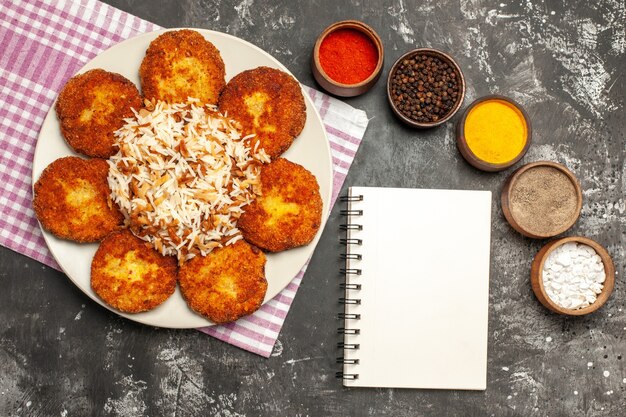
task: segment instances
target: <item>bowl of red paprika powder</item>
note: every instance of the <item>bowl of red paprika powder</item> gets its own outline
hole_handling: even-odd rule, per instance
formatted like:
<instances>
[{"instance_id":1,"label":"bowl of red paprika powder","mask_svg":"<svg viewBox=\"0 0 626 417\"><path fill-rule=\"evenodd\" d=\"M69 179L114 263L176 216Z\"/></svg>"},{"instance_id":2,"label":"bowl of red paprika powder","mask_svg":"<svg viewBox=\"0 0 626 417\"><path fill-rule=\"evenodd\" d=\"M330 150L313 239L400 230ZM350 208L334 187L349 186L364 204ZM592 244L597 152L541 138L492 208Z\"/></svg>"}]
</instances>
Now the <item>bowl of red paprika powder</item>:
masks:
<instances>
[{"instance_id":1,"label":"bowl of red paprika powder","mask_svg":"<svg viewBox=\"0 0 626 417\"><path fill-rule=\"evenodd\" d=\"M346 20L332 24L323 31L316 41L313 52L312 71L315 79L322 88L334 95L344 97L352 97L365 93L376 83L380 76L384 60L384 50L381 39L375 31L365 23L355 20Z\"/></svg>"}]
</instances>

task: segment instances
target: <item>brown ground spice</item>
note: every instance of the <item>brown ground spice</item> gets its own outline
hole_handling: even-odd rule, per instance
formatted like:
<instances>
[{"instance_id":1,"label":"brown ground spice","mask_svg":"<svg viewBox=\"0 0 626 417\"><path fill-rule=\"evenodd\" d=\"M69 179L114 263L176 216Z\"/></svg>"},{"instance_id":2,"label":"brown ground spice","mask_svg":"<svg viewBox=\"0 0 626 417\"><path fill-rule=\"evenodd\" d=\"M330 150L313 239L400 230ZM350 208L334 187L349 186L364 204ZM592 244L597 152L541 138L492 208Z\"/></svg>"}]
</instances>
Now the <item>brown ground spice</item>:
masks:
<instances>
[{"instance_id":1,"label":"brown ground spice","mask_svg":"<svg viewBox=\"0 0 626 417\"><path fill-rule=\"evenodd\" d=\"M519 177L510 193L510 211L516 222L523 228L534 234L543 236L556 234L576 216L577 202L577 191L568 176L556 168L543 166L529 169Z\"/></svg>"}]
</instances>

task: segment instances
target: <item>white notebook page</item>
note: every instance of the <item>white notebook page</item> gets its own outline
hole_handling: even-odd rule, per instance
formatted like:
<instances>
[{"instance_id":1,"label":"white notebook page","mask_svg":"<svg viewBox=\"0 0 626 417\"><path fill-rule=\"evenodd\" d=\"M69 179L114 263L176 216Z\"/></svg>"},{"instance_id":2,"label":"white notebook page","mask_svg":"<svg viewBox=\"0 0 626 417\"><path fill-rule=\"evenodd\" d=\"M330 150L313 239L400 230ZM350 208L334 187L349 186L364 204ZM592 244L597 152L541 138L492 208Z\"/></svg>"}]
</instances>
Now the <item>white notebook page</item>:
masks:
<instances>
[{"instance_id":1,"label":"white notebook page","mask_svg":"<svg viewBox=\"0 0 626 417\"><path fill-rule=\"evenodd\" d=\"M350 216L350 223L363 224L363 230L349 232L349 237L363 240L362 245L349 245L349 252L362 254L363 260L349 260L347 267L363 270L361 275L347 275L347 283L361 283L361 289L348 291L347 297L361 300L361 305L348 305L345 312L361 314L360 320L347 320L344 327L361 329L359 335L345 335L345 343L357 343L360 349L343 351L346 358L359 358L359 364L344 366L344 374L359 374L357 379L343 381L346 386L485 390L486 382L491 212L491 191L471 191L350 187L351 196L363 195L363 201L351 202L350 209L363 211L363 216Z\"/></svg>"}]
</instances>

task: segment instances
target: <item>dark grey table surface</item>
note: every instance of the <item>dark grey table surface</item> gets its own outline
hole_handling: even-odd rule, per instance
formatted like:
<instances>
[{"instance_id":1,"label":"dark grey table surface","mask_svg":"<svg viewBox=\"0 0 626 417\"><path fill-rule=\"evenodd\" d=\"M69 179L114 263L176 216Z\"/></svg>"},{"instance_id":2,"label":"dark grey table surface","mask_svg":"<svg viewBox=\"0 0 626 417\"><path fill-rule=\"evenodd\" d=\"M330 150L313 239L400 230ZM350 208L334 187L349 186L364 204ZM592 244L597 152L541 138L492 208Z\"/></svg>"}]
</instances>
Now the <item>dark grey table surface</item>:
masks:
<instances>
[{"instance_id":1,"label":"dark grey table surface","mask_svg":"<svg viewBox=\"0 0 626 417\"><path fill-rule=\"evenodd\" d=\"M304 84L315 86L309 67L312 43L327 24L346 18L362 19L379 31L385 46L385 74L397 56L417 46L433 46L452 53L463 69L468 83L466 103L489 92L509 95L523 104L532 118L534 143L522 162L548 159L564 163L579 177L584 193L582 216L568 234L592 237L608 248L616 264L617 280L614 295L600 311L588 317L569 319L548 312L533 296L529 283L530 261L544 242L525 238L513 231L503 218L498 200L494 197L490 288L488 386L484 392L371 389L346 389L335 379L339 280L338 206L334 208L271 357L267 360L196 332L156 329L125 320L92 302L62 274L2 247L0 254L0 415L31 416L111 415L116 416L338 416L342 415L443 416L626 416L626 317L624 275L626 156L625 1L491 1L475 0L419 1L254 1L189 0L176 2L144 0L113 0L108 3L165 27L197 27L223 31L256 44L282 61ZM382 79L367 95L345 101L366 111L371 121L344 187L355 185L492 190L497 198L509 170L498 174L481 173L465 163L455 148L452 122L431 131L414 131L401 126L388 108Z\"/></svg>"}]
</instances>

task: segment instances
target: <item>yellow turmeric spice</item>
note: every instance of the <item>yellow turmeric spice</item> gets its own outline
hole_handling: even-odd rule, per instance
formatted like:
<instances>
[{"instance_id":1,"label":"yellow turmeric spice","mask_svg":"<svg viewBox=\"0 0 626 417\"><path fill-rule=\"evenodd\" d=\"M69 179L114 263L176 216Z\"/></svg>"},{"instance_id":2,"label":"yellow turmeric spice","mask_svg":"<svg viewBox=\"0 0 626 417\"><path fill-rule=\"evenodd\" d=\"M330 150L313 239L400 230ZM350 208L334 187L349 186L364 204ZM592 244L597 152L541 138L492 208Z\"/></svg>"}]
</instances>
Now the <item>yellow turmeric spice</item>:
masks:
<instances>
[{"instance_id":1,"label":"yellow turmeric spice","mask_svg":"<svg viewBox=\"0 0 626 417\"><path fill-rule=\"evenodd\" d=\"M469 113L465 121L464 134L468 147L476 157L486 162L494 164L502 164L512 161L521 153L527 141L528 129L523 115L519 109L512 104L502 100L495 99L482 102L475 106Z\"/></svg>"}]
</instances>

